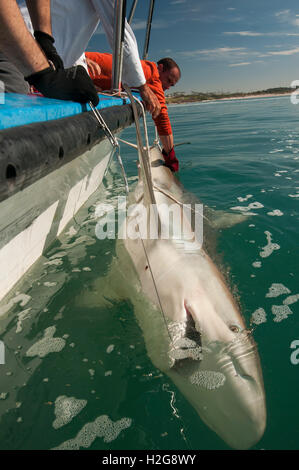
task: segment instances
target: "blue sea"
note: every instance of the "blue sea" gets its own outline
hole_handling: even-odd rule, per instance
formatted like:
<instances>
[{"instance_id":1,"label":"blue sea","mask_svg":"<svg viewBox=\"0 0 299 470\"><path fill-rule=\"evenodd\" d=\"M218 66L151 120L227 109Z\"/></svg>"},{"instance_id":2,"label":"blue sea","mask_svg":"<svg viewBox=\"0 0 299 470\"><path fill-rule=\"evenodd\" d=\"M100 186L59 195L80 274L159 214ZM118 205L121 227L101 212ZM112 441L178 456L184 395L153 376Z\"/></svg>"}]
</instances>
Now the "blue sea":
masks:
<instances>
[{"instance_id":1,"label":"blue sea","mask_svg":"<svg viewBox=\"0 0 299 470\"><path fill-rule=\"evenodd\" d=\"M114 166L105 179L103 185L71 222L63 235L15 288L9 304L1 306L0 337L6 348L6 364L0 366L0 449L52 449L61 448L107 450L169 450L230 449L227 445L203 423L190 404L168 377L155 368L147 354L142 333L135 317L131 300L105 297L108 282L112 284L111 267L115 252L115 239L98 240L95 234L98 206L103 203L115 204L118 196L125 194L120 170ZM198 103L170 106L169 111L176 143L187 142L176 149L180 164L179 178L184 187L204 204L216 210L248 214L246 221L228 228L218 228L216 250L228 272L232 289L241 305L243 315L258 346L264 378L267 408L267 425L264 435L253 449L299 449L299 320L298 246L299 162L299 106L291 104L289 96L278 97ZM136 151L122 144L122 156L131 187L136 183ZM123 133L122 138L136 142L135 130L131 127ZM153 140L153 127L150 123L150 139Z\"/></svg>"}]
</instances>

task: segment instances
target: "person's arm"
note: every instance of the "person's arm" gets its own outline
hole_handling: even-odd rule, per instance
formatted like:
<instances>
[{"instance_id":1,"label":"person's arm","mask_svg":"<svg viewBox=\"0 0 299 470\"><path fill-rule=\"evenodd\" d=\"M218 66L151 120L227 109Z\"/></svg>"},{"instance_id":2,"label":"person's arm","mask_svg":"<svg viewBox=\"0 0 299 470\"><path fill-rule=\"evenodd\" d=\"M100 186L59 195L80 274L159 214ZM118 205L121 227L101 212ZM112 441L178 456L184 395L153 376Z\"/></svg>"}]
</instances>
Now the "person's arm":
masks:
<instances>
[{"instance_id":1,"label":"person's arm","mask_svg":"<svg viewBox=\"0 0 299 470\"><path fill-rule=\"evenodd\" d=\"M154 119L158 117L161 111L161 106L158 99L146 83L138 87L136 87L139 91L143 102L144 102L146 110L152 114L152 118Z\"/></svg>"},{"instance_id":2,"label":"person's arm","mask_svg":"<svg viewBox=\"0 0 299 470\"><path fill-rule=\"evenodd\" d=\"M153 63L145 61L143 63L143 69L148 82L149 86L158 98L161 106L161 111L158 117L154 121L157 128L161 144L162 144L162 153L166 166L170 168L174 172L179 171L179 163L174 150L174 142L172 129L169 118L163 89L157 68Z\"/></svg>"},{"instance_id":3,"label":"person's arm","mask_svg":"<svg viewBox=\"0 0 299 470\"><path fill-rule=\"evenodd\" d=\"M29 12L32 24L34 31L34 36L37 42L49 61L54 65L55 69L63 69L64 65L62 60L54 46L55 39L52 36L51 7L50 0L26 0L27 8Z\"/></svg>"},{"instance_id":4,"label":"person's arm","mask_svg":"<svg viewBox=\"0 0 299 470\"><path fill-rule=\"evenodd\" d=\"M86 55L85 56L86 62L88 69L89 74L92 80L95 80L100 78L101 74L101 68L99 64L95 61L91 59Z\"/></svg>"},{"instance_id":5,"label":"person's arm","mask_svg":"<svg viewBox=\"0 0 299 470\"><path fill-rule=\"evenodd\" d=\"M26 4L29 12L32 24L34 31L42 31L47 34L52 35L51 19L51 9L50 0L26 0Z\"/></svg>"},{"instance_id":6,"label":"person's arm","mask_svg":"<svg viewBox=\"0 0 299 470\"><path fill-rule=\"evenodd\" d=\"M26 80L45 96L53 98L77 101L84 103L92 100L94 105L98 105L99 99L91 80L83 67L79 67L70 73L62 69L58 70L54 70L50 65L46 57L28 30L15 0L0 0L0 48L7 57L23 74ZM36 1L36 6L38 11L39 6L45 6L48 0ZM36 20L39 16L40 15L36 15Z\"/></svg>"},{"instance_id":7,"label":"person's arm","mask_svg":"<svg viewBox=\"0 0 299 470\"><path fill-rule=\"evenodd\" d=\"M151 113L154 118L158 116L161 110L160 104L156 96L149 88L146 83L139 56L137 42L133 31L129 24L125 20L124 48L123 53L123 61L122 82L132 88L138 88L147 111ZM114 0L102 0L96 3L96 8L99 15L101 23L105 31L109 44L113 50L113 38L114 16Z\"/></svg>"},{"instance_id":8,"label":"person's arm","mask_svg":"<svg viewBox=\"0 0 299 470\"><path fill-rule=\"evenodd\" d=\"M171 151L174 146L173 134L169 135L159 135L160 140L163 148L167 154Z\"/></svg>"},{"instance_id":9,"label":"person's arm","mask_svg":"<svg viewBox=\"0 0 299 470\"><path fill-rule=\"evenodd\" d=\"M0 47L3 52L16 66L23 74L25 77L49 67L47 59L30 33L27 28L17 4L15 0L0 0Z\"/></svg>"},{"instance_id":10,"label":"person's arm","mask_svg":"<svg viewBox=\"0 0 299 470\"><path fill-rule=\"evenodd\" d=\"M159 101L161 109L161 111L158 117L153 117L156 125L161 143L164 150L167 154L173 149L174 143L173 135L165 99L165 95L163 90L162 85L156 65L152 62L148 61L142 61L143 69L149 87Z\"/></svg>"}]
</instances>

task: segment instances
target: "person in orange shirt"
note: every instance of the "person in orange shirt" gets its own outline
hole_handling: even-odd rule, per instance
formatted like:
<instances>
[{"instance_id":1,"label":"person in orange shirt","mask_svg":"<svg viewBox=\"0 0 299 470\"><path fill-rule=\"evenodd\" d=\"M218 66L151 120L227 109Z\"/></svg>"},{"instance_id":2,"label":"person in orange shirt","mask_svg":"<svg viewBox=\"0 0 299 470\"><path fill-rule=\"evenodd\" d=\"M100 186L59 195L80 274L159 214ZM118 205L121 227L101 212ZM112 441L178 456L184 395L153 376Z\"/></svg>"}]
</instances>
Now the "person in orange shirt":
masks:
<instances>
[{"instance_id":1,"label":"person in orange shirt","mask_svg":"<svg viewBox=\"0 0 299 470\"><path fill-rule=\"evenodd\" d=\"M164 92L177 83L181 76L180 68L172 58L163 58L156 63L142 59L141 62L147 85L156 94L161 106L161 113L154 119L163 149L163 154L166 165L173 171L178 171L179 167L179 163L176 157L174 149L173 135L166 104ZM85 52L89 73L98 91L111 90L112 66L112 54L93 52Z\"/></svg>"}]
</instances>

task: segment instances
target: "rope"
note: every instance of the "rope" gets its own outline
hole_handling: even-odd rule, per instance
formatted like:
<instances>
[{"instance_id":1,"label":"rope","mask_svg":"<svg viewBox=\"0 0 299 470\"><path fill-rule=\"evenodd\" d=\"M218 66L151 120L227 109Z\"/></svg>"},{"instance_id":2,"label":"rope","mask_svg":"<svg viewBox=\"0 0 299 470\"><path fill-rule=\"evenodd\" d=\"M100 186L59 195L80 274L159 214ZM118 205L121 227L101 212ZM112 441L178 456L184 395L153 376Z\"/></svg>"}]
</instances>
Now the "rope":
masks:
<instances>
[{"instance_id":1,"label":"rope","mask_svg":"<svg viewBox=\"0 0 299 470\"><path fill-rule=\"evenodd\" d=\"M154 183L153 188L156 190L160 192L170 199L177 203L178 204L183 207L184 205L184 204L173 196L171 195L167 192L161 188L157 186ZM197 211L191 207L191 211L200 215L205 219L208 221L209 221L208 218L198 211Z\"/></svg>"},{"instance_id":2,"label":"rope","mask_svg":"<svg viewBox=\"0 0 299 470\"><path fill-rule=\"evenodd\" d=\"M150 168L149 161L149 150L148 139L146 129L147 128L146 124L145 113L144 108L142 104L137 98L133 96L130 89L125 85L123 85L130 99L133 111L136 129L136 133L140 165L144 175L148 196L152 205L156 204L154 195ZM145 133L146 143L146 148L144 148L141 135L141 131L139 121L139 117L135 101L137 101L140 105L143 117L143 121Z\"/></svg>"},{"instance_id":3,"label":"rope","mask_svg":"<svg viewBox=\"0 0 299 470\"><path fill-rule=\"evenodd\" d=\"M173 344L173 340L170 333L167 322L164 312L161 300L159 294L156 282L155 281L154 275L150 262L149 258L147 254L146 249L142 238L140 235L140 238L143 248L146 259L150 270L153 283L156 294L158 301L162 314L163 319L165 324L168 335L172 344ZM139 225L138 224L138 229L139 229ZM140 230L139 233L141 236L140 232Z\"/></svg>"},{"instance_id":4,"label":"rope","mask_svg":"<svg viewBox=\"0 0 299 470\"><path fill-rule=\"evenodd\" d=\"M147 129L145 114L144 108L142 104L137 98L133 96L130 90L126 85L124 87L131 101L135 121L138 151L139 159L142 170L145 177L145 180L149 195L152 206L156 208L156 203L154 194L153 185L151 174L150 163L149 147ZM138 228L143 249L150 271L154 287L160 308L166 328L171 344L173 344L173 340L170 333L167 322L162 303L149 258L142 238L140 232L138 224ZM140 127L139 122L139 118L136 105L134 99L140 105L142 112L145 135L146 145L145 149L143 146ZM159 214L157 213L158 217L157 218L159 226L161 225L160 223Z\"/></svg>"},{"instance_id":5,"label":"rope","mask_svg":"<svg viewBox=\"0 0 299 470\"><path fill-rule=\"evenodd\" d=\"M91 102L89 102L90 107L93 113L99 124L100 125L113 148L117 151L117 157L122 173L124 181L126 192L128 195L129 191L129 187L127 178L126 174L120 153L120 147L118 141L109 128L106 123L98 109L95 108Z\"/></svg>"}]
</instances>

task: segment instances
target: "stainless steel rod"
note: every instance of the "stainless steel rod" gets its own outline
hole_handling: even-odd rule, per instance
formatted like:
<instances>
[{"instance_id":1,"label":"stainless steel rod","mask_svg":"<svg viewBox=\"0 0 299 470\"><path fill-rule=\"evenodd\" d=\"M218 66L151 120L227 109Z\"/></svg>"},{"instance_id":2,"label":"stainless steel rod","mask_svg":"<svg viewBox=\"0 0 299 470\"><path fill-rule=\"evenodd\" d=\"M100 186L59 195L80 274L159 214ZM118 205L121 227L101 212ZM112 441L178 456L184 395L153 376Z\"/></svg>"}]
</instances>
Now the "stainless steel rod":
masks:
<instances>
[{"instance_id":1,"label":"stainless steel rod","mask_svg":"<svg viewBox=\"0 0 299 470\"><path fill-rule=\"evenodd\" d=\"M131 26L131 23L133 19L135 12L138 1L139 0L134 0L128 17L128 22Z\"/></svg>"},{"instance_id":2,"label":"stainless steel rod","mask_svg":"<svg viewBox=\"0 0 299 470\"><path fill-rule=\"evenodd\" d=\"M148 16L146 34L144 48L143 56L143 60L146 60L148 55L148 51L150 38L151 28L153 13L154 8L155 0L151 0L150 3Z\"/></svg>"},{"instance_id":3,"label":"stainless steel rod","mask_svg":"<svg viewBox=\"0 0 299 470\"><path fill-rule=\"evenodd\" d=\"M114 27L113 50L113 56L112 79L112 90L120 91L121 85L122 66L123 50L124 37L125 19L125 0L115 0L114 7Z\"/></svg>"}]
</instances>

